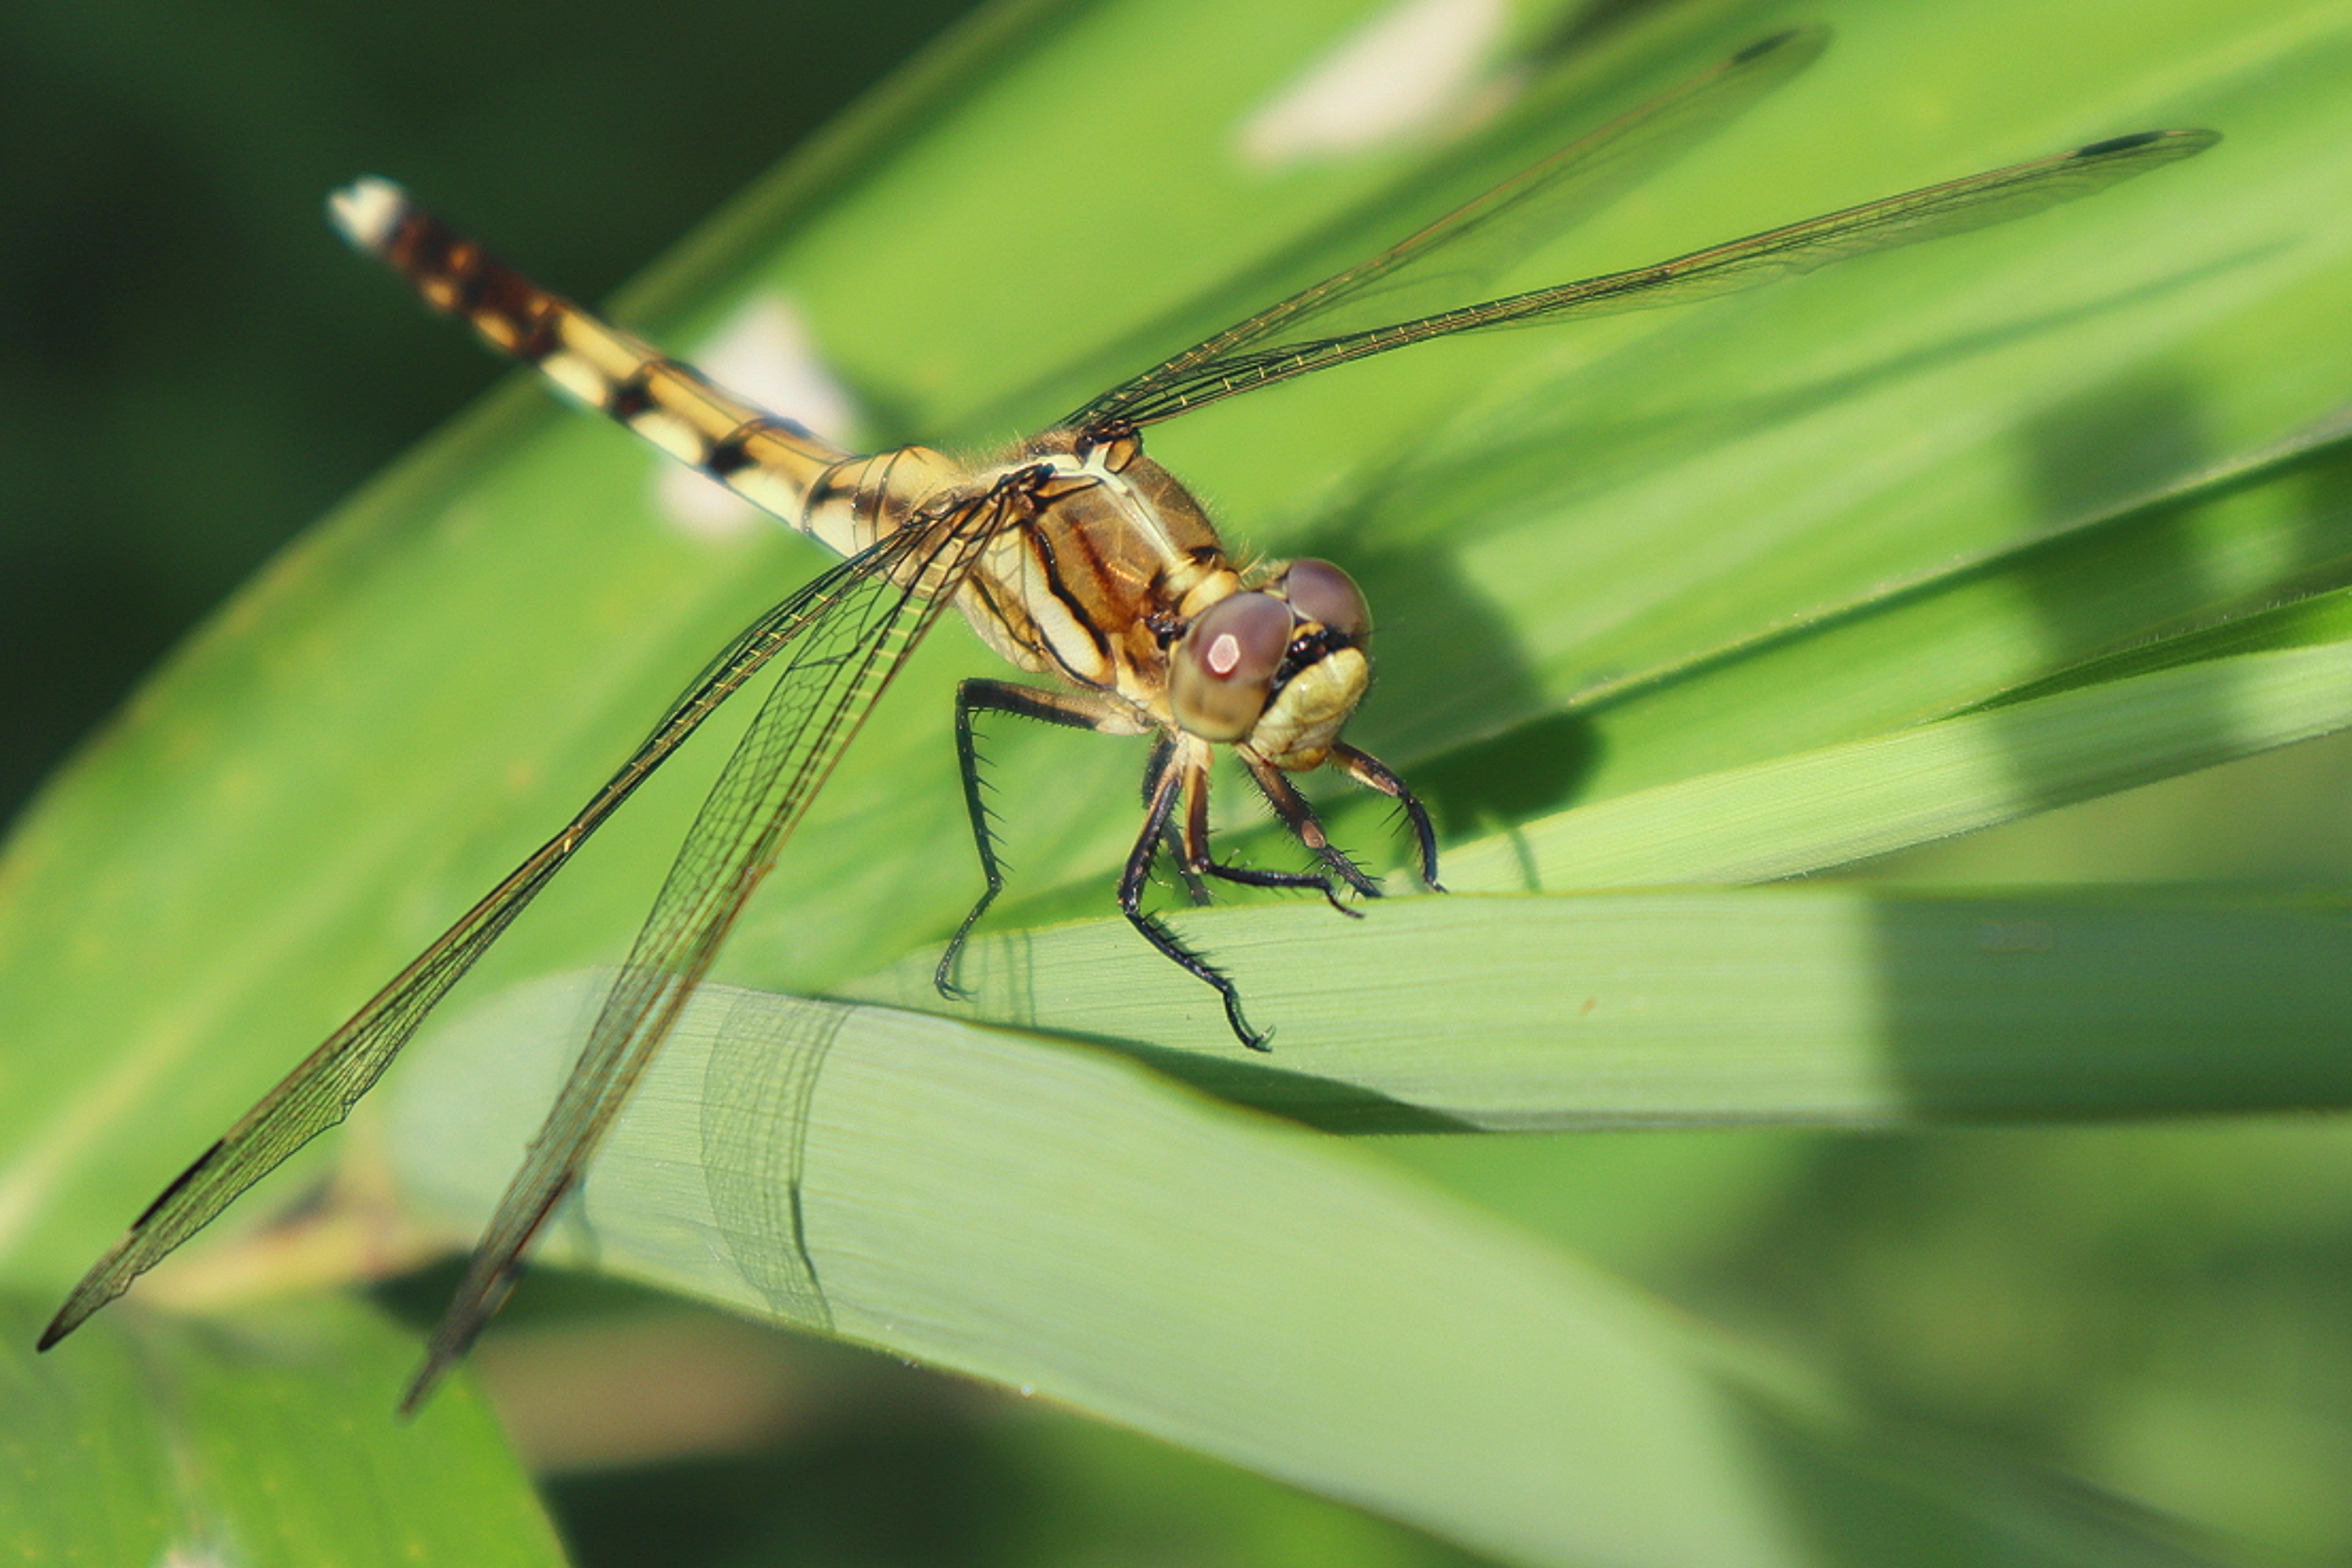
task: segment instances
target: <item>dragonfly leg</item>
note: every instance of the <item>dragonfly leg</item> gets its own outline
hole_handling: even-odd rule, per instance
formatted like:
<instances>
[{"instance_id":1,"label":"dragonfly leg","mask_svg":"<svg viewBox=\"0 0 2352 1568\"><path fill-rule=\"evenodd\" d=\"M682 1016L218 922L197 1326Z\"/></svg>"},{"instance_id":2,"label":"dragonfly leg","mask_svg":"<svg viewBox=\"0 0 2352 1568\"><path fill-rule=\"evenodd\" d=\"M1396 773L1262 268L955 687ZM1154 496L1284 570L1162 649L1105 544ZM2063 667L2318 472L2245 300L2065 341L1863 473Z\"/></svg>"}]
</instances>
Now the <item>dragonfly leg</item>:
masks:
<instances>
[{"instance_id":1,"label":"dragonfly leg","mask_svg":"<svg viewBox=\"0 0 2352 1568\"><path fill-rule=\"evenodd\" d=\"M961 776L977 851L985 879L985 889L952 936L935 972L935 985L943 996L961 1000L969 994L954 982L954 968L968 937L1004 887L1003 869L994 847L973 721L979 711L1001 712L1068 727L1113 733L1132 732L1133 721L1129 713L1107 701L1080 693L1051 691L993 679L970 679L959 685L956 711L956 735Z\"/></svg>"},{"instance_id":2,"label":"dragonfly leg","mask_svg":"<svg viewBox=\"0 0 2352 1568\"><path fill-rule=\"evenodd\" d=\"M1163 829L1162 842L1193 905L1203 908L1212 902L1211 894L1201 875L1189 861L1178 827L1172 818ZM1157 742L1142 778L1141 798L1144 805L1149 806L1152 791L1175 746L1173 736L1163 734Z\"/></svg>"},{"instance_id":3,"label":"dragonfly leg","mask_svg":"<svg viewBox=\"0 0 2352 1568\"><path fill-rule=\"evenodd\" d=\"M1141 904L1152 865L1161 849L1188 769L1179 764L1172 748L1149 781L1146 820L1132 849L1118 888L1118 904L1129 921L1158 952L1219 993L1230 1027L1244 1047L1255 1050L1270 1051L1269 1035L1254 1030L1244 1016L1235 984L1183 943Z\"/></svg>"},{"instance_id":4,"label":"dragonfly leg","mask_svg":"<svg viewBox=\"0 0 2352 1568\"><path fill-rule=\"evenodd\" d=\"M1209 776L1204 762L1185 773L1186 813L1179 863L1196 879L1202 874L1246 886L1284 889L1311 889L1321 893L1335 910L1352 918L1360 918L1360 912L1341 903L1330 879L1318 873L1265 870L1218 863L1211 849L1208 813Z\"/></svg>"},{"instance_id":5,"label":"dragonfly leg","mask_svg":"<svg viewBox=\"0 0 2352 1568\"><path fill-rule=\"evenodd\" d=\"M1335 764L1352 780L1397 801L1407 816L1416 837L1423 882L1433 891L1444 891L1437 877L1437 846L1433 826L1424 805L1398 776L1372 756L1342 742L1334 746L1330 756Z\"/></svg>"},{"instance_id":6,"label":"dragonfly leg","mask_svg":"<svg viewBox=\"0 0 2352 1568\"><path fill-rule=\"evenodd\" d=\"M1299 841L1317 855L1349 886L1365 897L1381 897L1381 887L1344 853L1332 845L1312 807L1280 769L1244 749L1239 755L1276 816Z\"/></svg>"}]
</instances>

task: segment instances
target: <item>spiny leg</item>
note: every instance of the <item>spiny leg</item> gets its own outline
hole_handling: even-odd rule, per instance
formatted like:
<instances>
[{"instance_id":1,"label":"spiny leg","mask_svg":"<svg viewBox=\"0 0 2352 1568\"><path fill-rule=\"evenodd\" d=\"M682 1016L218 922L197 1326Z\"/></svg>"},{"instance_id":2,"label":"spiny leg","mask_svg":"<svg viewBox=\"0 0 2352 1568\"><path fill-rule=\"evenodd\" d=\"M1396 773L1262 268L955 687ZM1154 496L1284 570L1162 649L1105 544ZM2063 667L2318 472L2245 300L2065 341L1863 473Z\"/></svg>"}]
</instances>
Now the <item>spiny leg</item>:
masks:
<instances>
[{"instance_id":1,"label":"spiny leg","mask_svg":"<svg viewBox=\"0 0 2352 1568\"><path fill-rule=\"evenodd\" d=\"M956 742L965 799L986 887L950 940L935 972L935 985L943 996L961 1000L969 996L952 979L956 963L970 934L1003 889L1003 876L992 840L973 722L975 712L1002 712L1067 727L1116 734L1132 732L1133 718L1107 700L1079 693L1055 692L994 679L969 679L959 685L956 708Z\"/></svg>"},{"instance_id":2,"label":"spiny leg","mask_svg":"<svg viewBox=\"0 0 2352 1568\"><path fill-rule=\"evenodd\" d=\"M1230 1028L1246 1047L1261 1051L1270 1050L1269 1035L1255 1031L1245 1020L1235 983L1187 947L1155 917L1143 909L1141 899L1168 828L1187 772L1171 748L1150 783L1145 823L1134 845L1119 885L1118 902L1129 921L1157 951L1220 993Z\"/></svg>"},{"instance_id":3,"label":"spiny leg","mask_svg":"<svg viewBox=\"0 0 2352 1568\"><path fill-rule=\"evenodd\" d=\"M1352 859L1330 843L1327 834L1309 804L1280 769L1244 749L1238 753L1273 810L1290 832L1361 896L1381 897L1381 889Z\"/></svg>"},{"instance_id":4,"label":"spiny leg","mask_svg":"<svg viewBox=\"0 0 2352 1568\"><path fill-rule=\"evenodd\" d=\"M1222 864L1214 859L1210 844L1209 806L1209 773L1204 762L1186 770L1184 783L1186 811L1180 862L1196 879L1201 873L1246 886L1283 889L1311 889L1321 893L1336 910L1359 919L1361 913L1340 902L1330 879L1318 873L1267 870Z\"/></svg>"},{"instance_id":5,"label":"spiny leg","mask_svg":"<svg viewBox=\"0 0 2352 1568\"><path fill-rule=\"evenodd\" d=\"M1210 892L1201 876L1189 862L1177 826L1171 817L1162 834L1162 842L1192 904L1203 908L1212 902ZM1152 790L1176 743L1172 735L1163 733L1157 742L1142 777L1141 800L1149 807Z\"/></svg>"},{"instance_id":6,"label":"spiny leg","mask_svg":"<svg viewBox=\"0 0 2352 1568\"><path fill-rule=\"evenodd\" d=\"M1415 834L1420 857L1423 879L1432 891L1445 891L1437 877L1437 850L1435 835L1428 814L1422 802L1396 774L1372 756L1343 742L1333 746L1330 761L1352 780L1397 801L1406 814Z\"/></svg>"}]
</instances>

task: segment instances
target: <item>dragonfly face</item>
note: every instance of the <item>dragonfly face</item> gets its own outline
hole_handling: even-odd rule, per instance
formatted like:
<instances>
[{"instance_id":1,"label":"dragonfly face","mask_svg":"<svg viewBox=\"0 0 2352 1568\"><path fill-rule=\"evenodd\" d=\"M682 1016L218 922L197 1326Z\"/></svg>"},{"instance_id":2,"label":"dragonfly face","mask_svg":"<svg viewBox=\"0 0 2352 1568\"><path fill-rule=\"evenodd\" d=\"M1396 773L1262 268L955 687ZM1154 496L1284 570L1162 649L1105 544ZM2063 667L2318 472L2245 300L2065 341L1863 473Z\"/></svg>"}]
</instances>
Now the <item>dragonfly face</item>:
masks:
<instances>
[{"instance_id":1,"label":"dragonfly face","mask_svg":"<svg viewBox=\"0 0 2352 1568\"><path fill-rule=\"evenodd\" d=\"M1479 283L1787 81L1825 47L1825 32L1804 28L1763 40L1555 153L1371 258L1277 302L1105 393L994 463L967 464L921 446L860 458L756 406L521 277L377 181L361 181L331 202L344 236L562 390L846 557L735 637L588 804L173 1181L79 1284L42 1338L46 1349L127 1287L363 1095L437 1003L597 827L727 699L766 670L775 682L696 821L569 1078L494 1217L407 1396L411 1408L467 1347L510 1289L523 1252L580 1175L751 895L905 657L950 602L1011 664L1056 688L982 679L960 688L955 735L985 889L949 943L936 978L953 996L955 954L1003 886L982 793L975 721L997 713L1112 734L1157 734L1145 778L1145 818L1118 882L1118 905L1146 942L1217 992L1234 1035L1262 1049L1233 982L1143 907L1153 867L1167 856L1199 902L1208 880L1319 892L1342 910L1335 882L1370 897L1381 889L1330 842L1289 773L1326 765L1399 803L1414 830L1422 875L1434 888L1436 845L1427 815L1396 774L1339 737L1370 684L1370 610L1342 569L1319 560L1239 571L1193 497L1142 450L1139 430L1211 403L1440 336L1705 298L1861 255L2016 219L2198 153L2219 139L2210 131L2140 132L1883 199L1643 267L1488 300ZM1282 872L1219 862L1209 847L1208 763L1223 744L1320 869ZM1430 313L1396 319L1408 297Z\"/></svg>"},{"instance_id":2,"label":"dragonfly face","mask_svg":"<svg viewBox=\"0 0 2352 1568\"><path fill-rule=\"evenodd\" d=\"M1288 563L1261 590L1236 593L1213 605L1192 621L1176 645L1171 670L1171 707L1180 728L1206 741L1238 742L1276 768L1299 772L1322 765L1370 685L1370 616L1360 590L1343 570L1328 562L1309 559Z\"/></svg>"}]
</instances>

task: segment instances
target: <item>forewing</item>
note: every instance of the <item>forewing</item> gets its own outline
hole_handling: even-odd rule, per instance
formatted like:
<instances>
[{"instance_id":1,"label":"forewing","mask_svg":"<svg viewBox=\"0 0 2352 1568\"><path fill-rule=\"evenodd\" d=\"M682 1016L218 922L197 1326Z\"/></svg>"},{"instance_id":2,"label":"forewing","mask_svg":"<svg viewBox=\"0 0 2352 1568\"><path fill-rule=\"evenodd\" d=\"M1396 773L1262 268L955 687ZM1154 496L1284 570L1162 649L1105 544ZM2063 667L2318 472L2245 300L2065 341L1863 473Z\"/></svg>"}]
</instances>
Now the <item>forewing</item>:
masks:
<instances>
[{"instance_id":1,"label":"forewing","mask_svg":"<svg viewBox=\"0 0 2352 1568\"><path fill-rule=\"evenodd\" d=\"M2221 139L2210 130L2177 130L2137 133L1886 198L1643 267L1496 299L1388 325L1305 341L1232 349L1171 371L1166 367L1090 405L1077 422L1139 426L1161 421L1238 394L1435 338L1459 333L1692 301L1756 286L1861 255L1980 229L2084 196L2208 149Z\"/></svg>"},{"instance_id":2,"label":"forewing","mask_svg":"<svg viewBox=\"0 0 2352 1568\"><path fill-rule=\"evenodd\" d=\"M700 810L573 1068L502 1201L435 1334L402 1408L412 1411L476 1338L510 1289L524 1251L573 1184L706 972L730 926L878 697L1004 520L1011 481L949 515L915 524L856 560L821 616L804 622L771 692Z\"/></svg>"},{"instance_id":3,"label":"forewing","mask_svg":"<svg viewBox=\"0 0 2352 1568\"><path fill-rule=\"evenodd\" d=\"M1717 132L1818 58L1828 41L1828 29L1811 26L1771 36L1546 156L1402 240L1206 339L1097 398L1060 423L1075 429L1150 422L1136 416L1163 386L1190 384L1203 369L1240 355L1282 352L1284 346L1333 337L1475 302L1504 272ZM1358 223L1353 213L1337 221L1343 227Z\"/></svg>"},{"instance_id":4,"label":"forewing","mask_svg":"<svg viewBox=\"0 0 2352 1568\"><path fill-rule=\"evenodd\" d=\"M917 540L904 533L814 580L750 626L683 690L644 742L580 813L456 922L168 1185L76 1286L42 1336L41 1348L52 1345L219 1215L231 1202L314 1136L341 1121L380 1077L441 997L463 976L583 844L717 707L778 653L870 601L874 569L888 571Z\"/></svg>"},{"instance_id":5,"label":"forewing","mask_svg":"<svg viewBox=\"0 0 2352 1568\"><path fill-rule=\"evenodd\" d=\"M1475 132L1438 147L1361 199L1120 336L1040 378L971 420L976 429L1034 415L1041 401L1101 385L1103 378L1176 344L1192 344L1060 422L1075 427L1113 422L1115 405L1145 384L1244 347L1343 333L1475 300L1490 293L1502 273L1657 174L1809 66L1827 46L1829 29L1816 26L1777 34L1563 145L1563 123L1588 122L1612 60L1583 51L1547 66L1538 58L1515 63L1526 83ZM1280 302L1195 342L1202 332L1270 297ZM1407 240L1391 243L1402 227L1419 221Z\"/></svg>"}]
</instances>

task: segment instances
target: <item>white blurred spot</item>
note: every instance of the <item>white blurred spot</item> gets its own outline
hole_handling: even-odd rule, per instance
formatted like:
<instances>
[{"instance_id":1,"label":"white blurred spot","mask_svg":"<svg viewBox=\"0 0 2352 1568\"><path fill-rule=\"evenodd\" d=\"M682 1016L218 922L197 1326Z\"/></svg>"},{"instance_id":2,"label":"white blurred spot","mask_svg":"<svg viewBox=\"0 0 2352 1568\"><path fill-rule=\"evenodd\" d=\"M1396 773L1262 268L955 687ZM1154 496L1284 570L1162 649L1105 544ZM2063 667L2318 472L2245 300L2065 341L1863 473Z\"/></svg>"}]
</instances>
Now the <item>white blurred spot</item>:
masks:
<instances>
[{"instance_id":1,"label":"white blurred spot","mask_svg":"<svg viewBox=\"0 0 2352 1568\"><path fill-rule=\"evenodd\" d=\"M331 194L328 200L330 222L351 246L368 253L380 252L389 241L410 205L404 191L394 183L376 176L364 176Z\"/></svg>"},{"instance_id":2,"label":"white blurred spot","mask_svg":"<svg viewBox=\"0 0 2352 1568\"><path fill-rule=\"evenodd\" d=\"M688 360L720 386L803 426L824 438L847 444L860 419L853 398L825 367L802 315L784 296L769 292L752 298ZM738 539L757 527L764 514L719 482L692 468L664 462L656 472L655 500L661 515L687 533L710 540Z\"/></svg>"},{"instance_id":3,"label":"white blurred spot","mask_svg":"<svg viewBox=\"0 0 2352 1568\"><path fill-rule=\"evenodd\" d=\"M1360 27L1280 90L1243 124L1237 138L1244 160L1259 166L1283 165L1360 151L1437 122L1463 100L1508 18L1504 0L1405 0Z\"/></svg>"},{"instance_id":4,"label":"white blurred spot","mask_svg":"<svg viewBox=\"0 0 2352 1568\"><path fill-rule=\"evenodd\" d=\"M166 1547L163 1556L157 1561L156 1568L227 1568L227 1558L213 1547L179 1542Z\"/></svg>"}]
</instances>

